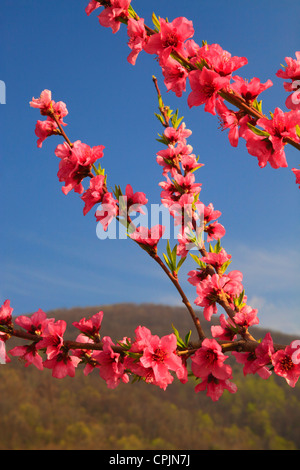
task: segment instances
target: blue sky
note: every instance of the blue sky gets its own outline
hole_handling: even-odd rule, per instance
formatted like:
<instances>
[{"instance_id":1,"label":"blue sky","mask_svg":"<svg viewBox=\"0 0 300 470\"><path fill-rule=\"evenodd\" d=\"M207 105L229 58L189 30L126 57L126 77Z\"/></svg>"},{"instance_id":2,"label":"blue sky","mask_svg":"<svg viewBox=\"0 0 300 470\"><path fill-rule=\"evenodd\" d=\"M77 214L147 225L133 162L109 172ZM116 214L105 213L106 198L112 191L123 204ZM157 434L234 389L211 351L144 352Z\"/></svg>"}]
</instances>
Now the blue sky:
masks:
<instances>
[{"instance_id":1,"label":"blue sky","mask_svg":"<svg viewBox=\"0 0 300 470\"><path fill-rule=\"evenodd\" d=\"M87 18L84 9L89 0L15 0L2 0L0 24L2 51L0 80L6 83L6 105L0 105L0 177L1 217L0 236L1 250L0 301L10 298L15 314L66 307L110 304L123 302L181 304L173 287L142 250L128 240L99 240L96 235L96 223L92 210L85 218L82 213L83 204L77 194L63 195L57 176L58 164L54 151L61 139L53 137L46 141L41 149L37 149L34 128L40 112L29 107L29 101L44 89L52 90L54 100L66 102L69 112L66 130L72 142L79 139L91 145L105 145L105 152L102 164L108 173L108 186L132 184L135 191L144 191L151 203L159 203L161 172L154 157L162 146L155 140L161 129L154 115L157 110L157 102L151 76L156 75L164 95L164 101L179 112L187 126L193 133L189 140L204 166L197 174L197 180L202 183L201 201L212 204L223 213L220 221L228 230L221 243L233 259L231 267L242 271L249 304L259 309L259 318L262 326L300 334L299 307L299 223L300 193L290 169L300 164L300 153L291 147L286 148L289 169L258 168L257 159L248 154L242 140L237 150L231 147L225 132L221 132L217 119L200 108L189 109L186 103L189 89L181 98L165 91L161 73L152 55L140 54L135 67L126 62L129 51L125 26L116 34L98 24L97 12ZM218 43L234 55L248 57L248 64L237 72L248 80L257 75L263 82L270 78L275 86L262 94L264 112L273 111L277 105L285 110L286 93L275 74L286 56L293 56L299 48L299 28L300 6L298 1L239 1L191 2L150 0L132 2L134 8L150 27L152 11L170 20L182 15L193 21L196 42ZM190 261L182 268L182 282L191 301L195 298L195 289L186 282L186 273L195 266Z\"/></svg>"}]
</instances>

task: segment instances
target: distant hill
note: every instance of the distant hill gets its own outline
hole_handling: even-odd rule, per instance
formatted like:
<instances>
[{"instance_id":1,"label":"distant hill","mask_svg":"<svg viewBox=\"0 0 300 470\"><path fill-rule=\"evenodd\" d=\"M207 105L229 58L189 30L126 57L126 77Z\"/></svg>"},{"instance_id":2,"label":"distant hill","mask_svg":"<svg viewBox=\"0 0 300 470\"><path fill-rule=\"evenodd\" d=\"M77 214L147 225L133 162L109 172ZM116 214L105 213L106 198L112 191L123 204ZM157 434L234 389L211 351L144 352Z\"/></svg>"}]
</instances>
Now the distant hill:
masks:
<instances>
[{"instance_id":1,"label":"distant hill","mask_svg":"<svg viewBox=\"0 0 300 470\"><path fill-rule=\"evenodd\" d=\"M11 363L0 367L0 450L62 450L66 449L101 450L210 450L300 450L300 383L293 390L281 379L273 374L267 381L254 376L244 376L239 365L233 364L233 380L240 390L234 395L225 392L219 402L214 403L203 393L197 395L194 391L195 383L191 380L186 386L175 380L165 391L142 382L131 384L122 384L115 390L108 389L96 370L85 378L79 366L75 379L68 378L61 380L53 379L49 370L39 371L32 367L26 368L14 357ZM194 327L184 307L170 307L152 304L118 304L82 308L62 309L48 312L48 316L66 320L69 326L68 337L74 339L79 331L72 326L72 322L104 310L101 335L110 335L114 341L126 336L133 337L136 326L141 325L149 327L154 334L164 335L172 332L171 326L172 322L183 336ZM294 337L272 331L274 342L289 343ZM266 332L256 327L255 337L262 338ZM10 349L15 344L12 339L8 345Z\"/></svg>"},{"instance_id":2,"label":"distant hill","mask_svg":"<svg viewBox=\"0 0 300 470\"><path fill-rule=\"evenodd\" d=\"M104 312L101 332L102 336L108 335L115 339L120 339L126 336L133 337L135 328L139 325L146 326L151 330L153 334L164 335L172 333L172 323L176 327L183 336L192 329L192 338L197 339L195 335L193 323L185 307L180 307L151 304L142 304L120 303L122 304L107 305L88 307L76 307L69 309L60 309L49 311L46 315L59 319L64 319L68 324L68 334L73 338L79 332L76 328L72 326L72 322L77 321L84 317L88 317L100 311ZM276 331L272 331L272 335L274 342L282 344L287 344L298 337L286 334ZM207 322L204 318L201 310L196 310L203 328L207 335L210 335L210 327L219 323L217 316L213 316L211 322ZM251 331L255 337L260 338L264 337L269 330L258 327L252 327Z\"/></svg>"}]
</instances>

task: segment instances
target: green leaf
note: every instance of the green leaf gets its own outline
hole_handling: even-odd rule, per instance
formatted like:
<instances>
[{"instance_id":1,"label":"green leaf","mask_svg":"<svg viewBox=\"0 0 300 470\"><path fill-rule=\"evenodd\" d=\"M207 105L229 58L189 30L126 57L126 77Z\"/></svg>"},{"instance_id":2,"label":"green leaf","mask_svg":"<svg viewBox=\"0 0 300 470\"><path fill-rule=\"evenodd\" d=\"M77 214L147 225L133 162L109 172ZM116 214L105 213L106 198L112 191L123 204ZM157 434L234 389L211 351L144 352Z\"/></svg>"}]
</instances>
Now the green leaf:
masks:
<instances>
[{"instance_id":1,"label":"green leaf","mask_svg":"<svg viewBox=\"0 0 300 470\"><path fill-rule=\"evenodd\" d=\"M215 246L214 251L215 253L219 253L220 252L222 248L221 245L220 240L219 238Z\"/></svg>"},{"instance_id":2,"label":"green leaf","mask_svg":"<svg viewBox=\"0 0 300 470\"><path fill-rule=\"evenodd\" d=\"M172 253L171 258L174 266L176 267L177 253L177 245L175 245L172 251Z\"/></svg>"},{"instance_id":3,"label":"green leaf","mask_svg":"<svg viewBox=\"0 0 300 470\"><path fill-rule=\"evenodd\" d=\"M224 273L228 267L230 265L232 261L230 260L226 261L221 267L221 272Z\"/></svg>"},{"instance_id":4,"label":"green leaf","mask_svg":"<svg viewBox=\"0 0 300 470\"><path fill-rule=\"evenodd\" d=\"M169 259L171 259L172 255L171 249L170 246L169 240L167 240L167 248L166 246L168 257L169 255Z\"/></svg>"},{"instance_id":5,"label":"green leaf","mask_svg":"<svg viewBox=\"0 0 300 470\"><path fill-rule=\"evenodd\" d=\"M170 263L168 258L165 254L164 252L163 255L163 256L167 265L171 272L172 271L173 273L172 265Z\"/></svg>"},{"instance_id":6,"label":"green leaf","mask_svg":"<svg viewBox=\"0 0 300 470\"><path fill-rule=\"evenodd\" d=\"M164 119L160 114L154 113L157 118L160 122L160 123L164 125Z\"/></svg>"},{"instance_id":7,"label":"green leaf","mask_svg":"<svg viewBox=\"0 0 300 470\"><path fill-rule=\"evenodd\" d=\"M201 269L205 269L206 268L206 264L202 261L201 260L198 256L191 253L190 254L190 255L194 260L200 267Z\"/></svg>"},{"instance_id":8,"label":"green leaf","mask_svg":"<svg viewBox=\"0 0 300 470\"><path fill-rule=\"evenodd\" d=\"M185 348L186 346L184 342L181 338L178 331L172 323L172 328L176 337L177 341L177 345L182 348Z\"/></svg>"},{"instance_id":9,"label":"green leaf","mask_svg":"<svg viewBox=\"0 0 300 470\"><path fill-rule=\"evenodd\" d=\"M185 262L186 258L187 257L184 257L180 259L177 265L175 272L178 273L180 268L181 268L182 264Z\"/></svg>"},{"instance_id":10,"label":"green leaf","mask_svg":"<svg viewBox=\"0 0 300 470\"><path fill-rule=\"evenodd\" d=\"M270 135L269 133L260 129L259 129L253 125L249 123L247 123L248 126L256 135L261 136L269 137Z\"/></svg>"},{"instance_id":11,"label":"green leaf","mask_svg":"<svg viewBox=\"0 0 300 470\"><path fill-rule=\"evenodd\" d=\"M262 99L259 103L257 100L258 99L255 99L252 104L253 107L261 113L262 113Z\"/></svg>"},{"instance_id":12,"label":"green leaf","mask_svg":"<svg viewBox=\"0 0 300 470\"><path fill-rule=\"evenodd\" d=\"M188 346L192 332L191 329L187 335L186 334L185 340L185 344L187 348Z\"/></svg>"},{"instance_id":13,"label":"green leaf","mask_svg":"<svg viewBox=\"0 0 300 470\"><path fill-rule=\"evenodd\" d=\"M160 24L159 20L153 11L152 16L152 21L155 28L156 32L159 32L160 30Z\"/></svg>"},{"instance_id":14,"label":"green leaf","mask_svg":"<svg viewBox=\"0 0 300 470\"><path fill-rule=\"evenodd\" d=\"M201 266L200 263L201 262L198 256L191 253L190 254L190 255L196 263L200 266Z\"/></svg>"}]
</instances>

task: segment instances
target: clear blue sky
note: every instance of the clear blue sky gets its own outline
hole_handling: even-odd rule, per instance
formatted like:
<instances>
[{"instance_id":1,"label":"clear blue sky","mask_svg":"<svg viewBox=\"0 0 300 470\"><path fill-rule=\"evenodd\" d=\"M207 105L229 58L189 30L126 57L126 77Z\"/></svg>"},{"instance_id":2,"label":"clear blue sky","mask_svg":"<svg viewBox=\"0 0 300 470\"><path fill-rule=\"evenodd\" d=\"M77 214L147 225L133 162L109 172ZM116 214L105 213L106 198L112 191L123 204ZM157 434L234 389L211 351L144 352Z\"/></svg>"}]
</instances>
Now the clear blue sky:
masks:
<instances>
[{"instance_id":1,"label":"clear blue sky","mask_svg":"<svg viewBox=\"0 0 300 470\"><path fill-rule=\"evenodd\" d=\"M161 147L156 138L161 129L154 115L158 107L151 77L155 73L164 92L162 76L153 56L144 54L139 56L135 68L126 61L129 51L125 26L116 34L98 24L97 12L87 18L84 9L89 0L1 0L1 56L0 79L6 82L6 105L0 105L0 171L1 223L0 230L1 256L0 301L9 298L16 314L66 307L96 305L126 302L151 302L175 305L180 303L175 289L142 250L128 240L100 241L96 235L96 225L92 210L85 218L82 213L83 203L76 194L63 195L57 176L58 162L53 149L62 141L54 137L45 142L42 149L37 149L34 128L40 112L29 107L29 101L44 89L52 90L54 100L66 102L69 112L66 129L71 140L79 139L91 145L105 145L105 155L102 163L108 173L108 186L132 184L135 191L144 191L151 203L159 203L161 169L156 163L155 154ZM288 169L258 168L257 159L248 155L242 140L237 150L230 146L226 133L220 131L217 119L198 108L189 109L186 103L188 92L180 99L170 92L164 94L164 100L174 109L178 108L187 126L193 133L189 141L205 166L196 175L202 186L201 199L206 205L210 202L222 213L221 222L228 230L221 243L233 259L231 267L244 272L244 284L250 305L259 308L261 325L300 334L299 287L299 223L300 193L290 169L300 164L300 154L292 147L287 148ZM132 1L133 6L150 26L152 12L170 20L183 15L194 22L196 42L218 43L233 55L247 56L249 64L237 72L245 78L259 77L263 82L270 78L275 86L263 93L263 109L267 113L278 106L285 110L286 93L275 74L286 56L293 56L300 49L299 32L300 5L298 0L288 1L271 0L244 2L238 0L206 2L167 0ZM187 271L194 267L190 262L182 271L183 283L192 302L195 297L195 289L185 281Z\"/></svg>"}]
</instances>

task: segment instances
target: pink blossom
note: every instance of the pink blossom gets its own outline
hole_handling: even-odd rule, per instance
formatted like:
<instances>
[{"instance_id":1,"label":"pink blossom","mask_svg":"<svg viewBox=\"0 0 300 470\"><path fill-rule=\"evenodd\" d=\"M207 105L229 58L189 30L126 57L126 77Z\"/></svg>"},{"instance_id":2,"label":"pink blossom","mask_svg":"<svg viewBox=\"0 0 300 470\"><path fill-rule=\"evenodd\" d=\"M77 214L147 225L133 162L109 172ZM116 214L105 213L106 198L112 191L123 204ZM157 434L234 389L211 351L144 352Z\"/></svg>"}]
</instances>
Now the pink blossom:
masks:
<instances>
[{"instance_id":1,"label":"pink blossom","mask_svg":"<svg viewBox=\"0 0 300 470\"><path fill-rule=\"evenodd\" d=\"M53 105L53 112L58 120L62 125L66 126L66 123L63 122L63 118L68 115L68 111L65 103L61 101L57 102L54 102Z\"/></svg>"},{"instance_id":2,"label":"pink blossom","mask_svg":"<svg viewBox=\"0 0 300 470\"><path fill-rule=\"evenodd\" d=\"M240 295L243 290L242 279L243 281L243 275L240 271L236 270L234 270L227 273L223 276L224 282L223 290L232 298Z\"/></svg>"},{"instance_id":3,"label":"pink blossom","mask_svg":"<svg viewBox=\"0 0 300 470\"><path fill-rule=\"evenodd\" d=\"M196 240L196 236L194 232L190 229L188 225L184 226L185 222L184 220L180 220L182 225L177 237L179 244L177 247L177 256L186 257L189 251L195 248L199 248L199 244L197 247L198 240Z\"/></svg>"},{"instance_id":4,"label":"pink blossom","mask_svg":"<svg viewBox=\"0 0 300 470\"><path fill-rule=\"evenodd\" d=\"M201 261L207 264L209 264L213 266L216 270L220 269L224 264L225 263L231 259L231 255L228 255L224 249L223 247L218 253L212 253L214 252L207 253L207 255L201 258Z\"/></svg>"},{"instance_id":5,"label":"pink blossom","mask_svg":"<svg viewBox=\"0 0 300 470\"><path fill-rule=\"evenodd\" d=\"M164 65L166 60L169 58L170 54L175 52L178 54L185 55L184 43L187 39L193 36L194 30L192 21L188 21L185 17L178 17L169 23L162 18L159 19L160 25L160 31L152 35L143 49L148 53L158 55L162 65Z\"/></svg>"},{"instance_id":6,"label":"pink blossom","mask_svg":"<svg viewBox=\"0 0 300 470\"><path fill-rule=\"evenodd\" d=\"M130 39L129 40L128 45L132 50L127 59L130 64L135 65L138 54L142 51L148 40L148 38L145 27L143 18L135 20L129 17L127 27L127 32Z\"/></svg>"},{"instance_id":7,"label":"pink blossom","mask_svg":"<svg viewBox=\"0 0 300 470\"><path fill-rule=\"evenodd\" d=\"M205 229L204 229L207 234L207 241L208 243L212 241L213 240L218 240L222 238L225 235L226 231L223 225L218 222L214 222L207 225L205 227Z\"/></svg>"},{"instance_id":8,"label":"pink blossom","mask_svg":"<svg viewBox=\"0 0 300 470\"><path fill-rule=\"evenodd\" d=\"M181 97L186 90L186 82L188 75L187 69L175 60L170 57L161 64L164 79L164 83L168 91L173 91L177 97Z\"/></svg>"},{"instance_id":9,"label":"pink blossom","mask_svg":"<svg viewBox=\"0 0 300 470\"><path fill-rule=\"evenodd\" d=\"M223 89L227 88L229 84L229 77L222 77L216 72L212 70L208 70L205 66L202 70L195 70L189 73L189 77L190 83L192 90L188 97L188 104L190 108L194 106L199 106L205 103L205 111L210 113L214 115L216 114L216 103L219 98L218 92Z\"/></svg>"},{"instance_id":10,"label":"pink blossom","mask_svg":"<svg viewBox=\"0 0 300 470\"><path fill-rule=\"evenodd\" d=\"M197 296L195 304L204 308L203 313L206 320L210 321L212 315L217 313L217 303L220 297L221 293L226 294L230 297L238 296L242 291L243 287L240 281L242 274L238 271L232 271L226 275L220 276L217 274L209 275L196 286Z\"/></svg>"},{"instance_id":11,"label":"pink blossom","mask_svg":"<svg viewBox=\"0 0 300 470\"><path fill-rule=\"evenodd\" d=\"M85 11L88 16L95 10L101 6L100 2L95 0L91 0L85 9Z\"/></svg>"},{"instance_id":12,"label":"pink blossom","mask_svg":"<svg viewBox=\"0 0 300 470\"><path fill-rule=\"evenodd\" d=\"M216 302L218 299L218 295L221 291L222 287L222 279L220 284L220 279L218 275L214 274L213 276L209 275L204 279L196 286L197 296L194 302L197 306L203 307L203 314L206 320L210 321L213 314L216 314L218 310L217 307Z\"/></svg>"},{"instance_id":13,"label":"pink blossom","mask_svg":"<svg viewBox=\"0 0 300 470\"><path fill-rule=\"evenodd\" d=\"M195 155L190 155L193 150L192 146L186 144L184 138L180 139L175 147L173 143L169 144L167 148L157 152L157 163L164 167L163 174L165 177L169 171L172 177L176 177L181 172L180 167L180 163L182 163L183 169L188 168L200 167L204 165L198 164ZM173 134L169 131L165 137L170 140L176 138L176 131L175 128ZM168 180L169 184L168 187L169 193L173 192L174 188L172 185L171 181ZM159 185L162 187L167 186L163 183ZM178 139L180 134L178 131ZM169 128L165 130L168 131ZM188 171L186 169L186 174Z\"/></svg>"},{"instance_id":14,"label":"pink blossom","mask_svg":"<svg viewBox=\"0 0 300 470\"><path fill-rule=\"evenodd\" d=\"M210 222L219 218L222 214L220 211L214 209L214 207L212 203L211 203L207 205L209 206L204 206L204 220L205 224L206 224Z\"/></svg>"},{"instance_id":15,"label":"pink blossom","mask_svg":"<svg viewBox=\"0 0 300 470\"><path fill-rule=\"evenodd\" d=\"M212 69L222 76L226 76L231 77L232 72L245 65L249 62L246 57L238 57L236 56L232 57L230 53L222 48L219 44L215 44L209 45L205 44L198 52L198 56L207 63L208 67Z\"/></svg>"},{"instance_id":16,"label":"pink blossom","mask_svg":"<svg viewBox=\"0 0 300 470\"><path fill-rule=\"evenodd\" d=\"M79 140L73 143L72 148L66 143L58 145L55 151L56 156L60 158L59 170L57 175L60 181L65 182L65 186L61 190L67 195L72 189L82 195L84 191L81 181L90 174L92 166L97 160L103 157L103 152L104 146L100 146L90 147Z\"/></svg>"},{"instance_id":17,"label":"pink blossom","mask_svg":"<svg viewBox=\"0 0 300 470\"><path fill-rule=\"evenodd\" d=\"M182 155L181 160L182 167L185 173L188 173L196 169L198 169L205 165L200 163L197 160L196 156L193 154L191 155Z\"/></svg>"},{"instance_id":18,"label":"pink blossom","mask_svg":"<svg viewBox=\"0 0 300 470\"><path fill-rule=\"evenodd\" d=\"M132 210L135 212L140 212L141 214L145 214L141 206L145 206L148 202L148 200L143 192L136 192L134 193L132 186L129 184L127 184L125 192L125 195L128 213Z\"/></svg>"},{"instance_id":19,"label":"pink blossom","mask_svg":"<svg viewBox=\"0 0 300 470\"><path fill-rule=\"evenodd\" d=\"M159 165L163 167L163 176L168 176L166 175L170 172L172 177L176 175L178 173L179 169L179 158L176 149L173 145L169 145L166 149L161 150L157 152L157 156L156 160Z\"/></svg>"},{"instance_id":20,"label":"pink blossom","mask_svg":"<svg viewBox=\"0 0 300 470\"><path fill-rule=\"evenodd\" d=\"M110 0L108 6L105 6L105 8L98 17L100 24L105 27L111 27L112 31L114 34L119 31L121 23L118 18L128 19L128 8L130 4L131 0Z\"/></svg>"},{"instance_id":21,"label":"pink blossom","mask_svg":"<svg viewBox=\"0 0 300 470\"><path fill-rule=\"evenodd\" d=\"M9 326L11 326L12 322L12 316L13 308L10 307L10 301L8 298L0 308L0 325Z\"/></svg>"},{"instance_id":22,"label":"pink blossom","mask_svg":"<svg viewBox=\"0 0 300 470\"><path fill-rule=\"evenodd\" d=\"M59 354L62 348L64 343L63 336L65 332L67 326L66 322L62 320L58 320L57 322L48 322L47 326L44 332L41 340L37 345L37 349L42 349L46 348L47 359L48 357L49 361Z\"/></svg>"},{"instance_id":23,"label":"pink blossom","mask_svg":"<svg viewBox=\"0 0 300 470\"><path fill-rule=\"evenodd\" d=\"M25 367L27 367L32 364L37 368L40 370L43 370L43 362L42 357L38 354L35 342L31 345L25 346L18 346L9 351L9 352L12 356L16 356L21 358L21 359L25 361Z\"/></svg>"},{"instance_id":24,"label":"pink blossom","mask_svg":"<svg viewBox=\"0 0 300 470\"><path fill-rule=\"evenodd\" d=\"M236 361L240 364L244 364L243 371L244 376L248 375L249 374L255 374L257 373L261 378L265 380L269 378L272 373L268 368L263 365L260 365L257 361L257 359L255 353L251 352L239 352L233 351L232 354L236 359Z\"/></svg>"},{"instance_id":25,"label":"pink blossom","mask_svg":"<svg viewBox=\"0 0 300 470\"><path fill-rule=\"evenodd\" d=\"M286 91L292 91L292 94L288 96L285 102L286 107L291 110L299 110L300 112L300 80L297 80L291 84L287 84L285 87Z\"/></svg>"},{"instance_id":26,"label":"pink blossom","mask_svg":"<svg viewBox=\"0 0 300 470\"><path fill-rule=\"evenodd\" d=\"M188 173L188 174L184 176L185 175L178 174L174 176L175 188L174 194L178 196L179 196L184 193L193 194L195 195L200 193L201 188L202 184L200 183L196 183L195 180L195 175L192 173Z\"/></svg>"},{"instance_id":27,"label":"pink blossom","mask_svg":"<svg viewBox=\"0 0 300 470\"><path fill-rule=\"evenodd\" d=\"M107 231L109 225L116 216L118 215L119 211L118 203L116 199L114 198L112 193L106 192L103 197L101 203L101 209L96 211L95 216L97 221L101 223L103 227L104 231Z\"/></svg>"},{"instance_id":28,"label":"pink blossom","mask_svg":"<svg viewBox=\"0 0 300 470\"><path fill-rule=\"evenodd\" d=\"M174 371L181 382L186 384L187 378L187 372L186 365L176 353L177 345L177 340L174 334L168 335L160 338L156 335L152 335L151 331L147 327L138 326L135 331L135 339L129 351L130 355L125 358L126 367L133 373L143 378L146 382L156 385L165 390L168 385L173 382L173 377L169 371ZM137 358L132 357L133 353Z\"/></svg>"},{"instance_id":29,"label":"pink blossom","mask_svg":"<svg viewBox=\"0 0 300 470\"><path fill-rule=\"evenodd\" d=\"M99 159L103 157L103 151L105 147L101 145L92 147L78 140L79 141L74 142L72 147L70 159L81 167L90 167Z\"/></svg>"},{"instance_id":30,"label":"pink blossom","mask_svg":"<svg viewBox=\"0 0 300 470\"><path fill-rule=\"evenodd\" d=\"M229 110L222 99L218 99L216 103L216 109L220 119L220 126L222 130L229 129L228 137L230 144L234 147L238 147L239 135L239 116L238 112L236 112Z\"/></svg>"},{"instance_id":31,"label":"pink blossom","mask_svg":"<svg viewBox=\"0 0 300 470\"><path fill-rule=\"evenodd\" d=\"M292 57L286 57L285 60L287 64L288 65L284 67L284 70L280 69L277 71L276 76L285 79L300 80L300 51L298 51L294 54L296 55L296 60L291 58Z\"/></svg>"},{"instance_id":32,"label":"pink blossom","mask_svg":"<svg viewBox=\"0 0 300 470\"><path fill-rule=\"evenodd\" d=\"M298 137L296 131L296 125L300 123L300 112L296 111L284 112L279 108L276 108L272 119L262 118L257 121L257 125L261 127L270 134L269 139L272 143L274 151L278 152L282 150L284 146L283 138L289 137L297 141Z\"/></svg>"},{"instance_id":33,"label":"pink blossom","mask_svg":"<svg viewBox=\"0 0 300 470\"><path fill-rule=\"evenodd\" d=\"M48 324L48 323L53 321L55 319L47 319L47 315L43 310L39 309L38 311L34 313L30 316L20 316L15 319L15 323L26 330L28 333L38 335L38 336L42 335Z\"/></svg>"},{"instance_id":34,"label":"pink blossom","mask_svg":"<svg viewBox=\"0 0 300 470\"><path fill-rule=\"evenodd\" d=\"M198 44L192 39L188 39L185 44L186 56L190 62L194 65L199 64L201 60L201 53L202 47Z\"/></svg>"},{"instance_id":35,"label":"pink blossom","mask_svg":"<svg viewBox=\"0 0 300 470\"><path fill-rule=\"evenodd\" d=\"M156 384L165 390L170 381L170 374L169 370L176 371L174 372L181 371L179 372L181 379L184 375L183 364L180 358L176 353L177 345L177 340L175 334L171 334L160 338L156 335L149 337L146 345L143 350L143 354L139 361L143 367L152 369Z\"/></svg>"},{"instance_id":36,"label":"pink blossom","mask_svg":"<svg viewBox=\"0 0 300 470\"><path fill-rule=\"evenodd\" d=\"M257 318L257 314L258 310L256 309L252 309L250 306L246 305L239 312L235 314L234 319L235 323L240 326L246 328L247 328L251 326L259 324L259 319Z\"/></svg>"},{"instance_id":37,"label":"pink blossom","mask_svg":"<svg viewBox=\"0 0 300 470\"><path fill-rule=\"evenodd\" d=\"M300 187L300 170L295 168L292 168L292 172L293 172L296 178L296 182L297 186L299 183L299 189Z\"/></svg>"},{"instance_id":38,"label":"pink blossom","mask_svg":"<svg viewBox=\"0 0 300 470\"><path fill-rule=\"evenodd\" d=\"M149 229L146 227L141 226L137 227L134 233L130 234L130 238L135 241L139 244L143 246L145 249L155 253L157 252L157 246L164 233L165 229L163 226L158 224Z\"/></svg>"},{"instance_id":39,"label":"pink blossom","mask_svg":"<svg viewBox=\"0 0 300 470\"><path fill-rule=\"evenodd\" d=\"M264 366L270 364L272 359L272 355L274 354L274 347L272 338L270 333L267 333L262 341L255 350L255 354L256 358L255 363L256 364L260 366Z\"/></svg>"},{"instance_id":40,"label":"pink blossom","mask_svg":"<svg viewBox=\"0 0 300 470\"><path fill-rule=\"evenodd\" d=\"M103 350L96 354L94 356L97 361L99 365L99 372L101 377L106 381L108 388L114 389L118 386L121 379L124 383L128 383L129 379L128 375L125 372L125 368L124 364L121 359L121 355L118 353L113 351L112 347L114 344L110 337L106 336L102 339L103 345Z\"/></svg>"},{"instance_id":41,"label":"pink blossom","mask_svg":"<svg viewBox=\"0 0 300 470\"><path fill-rule=\"evenodd\" d=\"M220 325L215 325L211 327L212 337L220 339L218 340L233 341L236 337L236 326L233 321L229 318L226 318L224 314L221 314L219 318L220 322Z\"/></svg>"},{"instance_id":42,"label":"pink blossom","mask_svg":"<svg viewBox=\"0 0 300 470\"><path fill-rule=\"evenodd\" d=\"M292 111L285 113L279 108L276 108L272 119L262 118L257 120L257 125L263 128L267 135L265 136L257 135L249 129L244 132L243 136L247 141L246 145L249 153L252 155L257 157L259 165L262 168L266 166L268 161L273 168L288 167L284 150L285 143L284 139L288 137L298 141L298 137L296 131L296 126L300 121L300 111Z\"/></svg>"},{"instance_id":43,"label":"pink blossom","mask_svg":"<svg viewBox=\"0 0 300 470\"><path fill-rule=\"evenodd\" d=\"M95 340L100 338L100 330L103 317L103 312L101 311L88 318L89 319L83 318L78 322L73 322L73 326L74 326L79 329L82 333L90 338Z\"/></svg>"},{"instance_id":44,"label":"pink blossom","mask_svg":"<svg viewBox=\"0 0 300 470\"><path fill-rule=\"evenodd\" d=\"M228 390L231 393L237 393L237 386L229 380L222 380L218 379L211 374L206 378L201 380L203 381L194 388L196 393L206 390L207 391L206 395L214 401L218 401L223 394L224 390Z\"/></svg>"},{"instance_id":45,"label":"pink blossom","mask_svg":"<svg viewBox=\"0 0 300 470\"><path fill-rule=\"evenodd\" d=\"M207 277L207 274L205 269L199 269L195 270L192 270L188 272L188 277L189 275L188 282L194 286L197 286L201 281Z\"/></svg>"},{"instance_id":46,"label":"pink blossom","mask_svg":"<svg viewBox=\"0 0 300 470\"><path fill-rule=\"evenodd\" d=\"M174 145L179 142L183 144L187 143L186 139L192 134L192 130L186 129L186 124L182 123L177 129L173 127L167 127L164 132L164 136L167 138L168 142L172 145Z\"/></svg>"},{"instance_id":47,"label":"pink blossom","mask_svg":"<svg viewBox=\"0 0 300 470\"><path fill-rule=\"evenodd\" d=\"M49 118L48 120L42 121L38 120L36 124L35 131L35 133L38 138L37 143L37 148L41 148L43 143L46 139L48 137L57 133L57 126L56 122Z\"/></svg>"},{"instance_id":48,"label":"pink blossom","mask_svg":"<svg viewBox=\"0 0 300 470\"><path fill-rule=\"evenodd\" d=\"M272 80L268 80L264 83L261 83L259 79L255 77L250 81L245 80L237 75L232 77L234 81L230 88L240 95L248 102L252 102L264 91L269 88L273 86Z\"/></svg>"},{"instance_id":49,"label":"pink blossom","mask_svg":"<svg viewBox=\"0 0 300 470\"><path fill-rule=\"evenodd\" d=\"M185 241L189 235L190 237L190 227L193 220L197 221L196 217L197 213L193 209L194 197L192 193L185 193L179 196L174 196L172 191L165 190L161 194L162 202L168 209L171 215L174 217L176 226L180 226L181 230L178 235L178 241L181 237ZM186 230L186 233L183 231Z\"/></svg>"},{"instance_id":50,"label":"pink blossom","mask_svg":"<svg viewBox=\"0 0 300 470\"><path fill-rule=\"evenodd\" d=\"M74 349L76 350L72 350L72 354L80 359L81 363L85 364L85 366L83 370L84 375L86 376L90 374L97 366L98 368L98 363L96 359L98 353L99 352L95 350L83 349ZM75 341L81 343L94 344L94 341L90 338L85 335L87 334L79 334Z\"/></svg>"},{"instance_id":51,"label":"pink blossom","mask_svg":"<svg viewBox=\"0 0 300 470\"><path fill-rule=\"evenodd\" d=\"M96 204L101 202L103 198L105 187L105 175L96 175L95 177L91 178L89 187L84 193L81 197L85 204L83 210L83 214L86 215L92 208Z\"/></svg>"},{"instance_id":52,"label":"pink blossom","mask_svg":"<svg viewBox=\"0 0 300 470\"><path fill-rule=\"evenodd\" d=\"M176 173L174 176L174 180L172 182L167 176L167 181L159 183L163 190L161 193L161 198L163 203L167 206L171 205L175 202L180 203L179 201L182 195L195 195L200 193L202 184L195 182L195 176L193 173L189 173L185 176L181 174Z\"/></svg>"},{"instance_id":53,"label":"pink blossom","mask_svg":"<svg viewBox=\"0 0 300 470\"><path fill-rule=\"evenodd\" d=\"M52 99L52 95L51 91L46 89L47 90L42 91L40 97L36 99L37 98L32 98L32 100L30 103L31 107L40 109L40 110L41 115L49 115L52 111L53 110L52 106L54 102Z\"/></svg>"},{"instance_id":54,"label":"pink blossom","mask_svg":"<svg viewBox=\"0 0 300 470\"><path fill-rule=\"evenodd\" d=\"M59 379L65 378L67 376L74 377L76 368L81 361L81 359L75 356L70 356L65 353L60 353L54 356L50 359L45 360L43 363L44 367L49 368L47 369L52 369L52 376Z\"/></svg>"},{"instance_id":55,"label":"pink blossom","mask_svg":"<svg viewBox=\"0 0 300 470\"><path fill-rule=\"evenodd\" d=\"M37 121L35 133L38 138L37 145L40 149L42 146L42 144L46 138L58 132L58 126L56 120L64 126L67 125L63 122L63 118L68 114L68 111L65 103L61 101L56 103L51 96L51 91L47 90L44 90L38 99L33 98L30 104L31 107L40 109L40 114L48 118L44 121ZM55 115L56 121L54 118Z\"/></svg>"},{"instance_id":56,"label":"pink blossom","mask_svg":"<svg viewBox=\"0 0 300 470\"><path fill-rule=\"evenodd\" d=\"M131 352L138 353L142 354L143 351L150 341L152 334L150 330L146 327L142 326L138 326L135 330L135 340L132 342L130 350Z\"/></svg>"},{"instance_id":57,"label":"pink blossom","mask_svg":"<svg viewBox=\"0 0 300 470\"><path fill-rule=\"evenodd\" d=\"M249 129L248 129L242 134L246 141L246 146L249 154L258 158L258 164L262 169L267 165L268 161L272 168L277 169L281 167L286 167L288 166L283 146L276 151L274 149L272 143L268 138L263 136L257 135Z\"/></svg>"},{"instance_id":58,"label":"pink blossom","mask_svg":"<svg viewBox=\"0 0 300 470\"><path fill-rule=\"evenodd\" d=\"M222 353L222 348L216 340L206 338L202 343L201 348L197 349L196 353L191 357L192 362L191 367L193 373L196 377L205 378L212 374L216 378L222 380L226 380L231 378L232 372L231 367L223 362L229 358Z\"/></svg>"},{"instance_id":59,"label":"pink blossom","mask_svg":"<svg viewBox=\"0 0 300 470\"><path fill-rule=\"evenodd\" d=\"M280 350L276 352L272 355L272 363L274 367L274 372L278 375L284 378L290 387L295 387L300 375L300 364L293 362L292 356L295 352L295 348L293 348L291 344L284 349L285 350Z\"/></svg>"}]
</instances>

